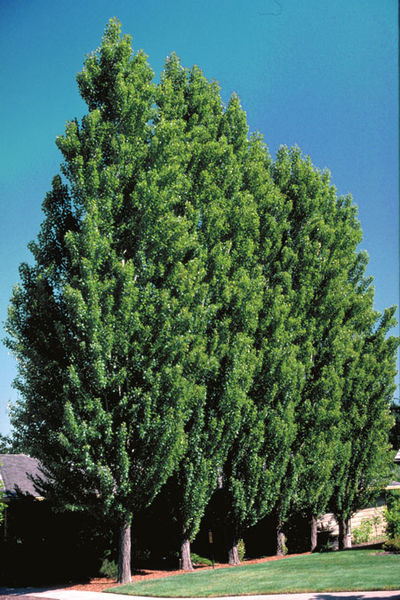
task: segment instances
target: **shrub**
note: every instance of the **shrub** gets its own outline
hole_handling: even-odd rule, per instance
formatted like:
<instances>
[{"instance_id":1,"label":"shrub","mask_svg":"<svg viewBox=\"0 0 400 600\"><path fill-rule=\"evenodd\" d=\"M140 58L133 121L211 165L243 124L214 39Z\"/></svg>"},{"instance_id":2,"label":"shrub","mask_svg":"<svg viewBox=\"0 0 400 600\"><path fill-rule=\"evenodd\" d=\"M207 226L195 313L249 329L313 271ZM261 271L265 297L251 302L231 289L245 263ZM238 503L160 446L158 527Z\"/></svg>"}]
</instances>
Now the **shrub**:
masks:
<instances>
[{"instance_id":1,"label":"shrub","mask_svg":"<svg viewBox=\"0 0 400 600\"><path fill-rule=\"evenodd\" d=\"M387 495L387 507L385 511L385 517L387 524L387 533L389 538L393 541L396 537L400 538L400 497L399 493L392 492Z\"/></svg>"},{"instance_id":2,"label":"shrub","mask_svg":"<svg viewBox=\"0 0 400 600\"><path fill-rule=\"evenodd\" d=\"M371 521L374 527L375 533L375 538L378 538L378 526L382 523L383 517L378 514L377 514L372 517Z\"/></svg>"},{"instance_id":3,"label":"shrub","mask_svg":"<svg viewBox=\"0 0 400 600\"><path fill-rule=\"evenodd\" d=\"M242 562L245 557L246 550L245 548L245 544L243 539L240 539L238 543L238 552L239 560Z\"/></svg>"},{"instance_id":4,"label":"shrub","mask_svg":"<svg viewBox=\"0 0 400 600\"><path fill-rule=\"evenodd\" d=\"M134 563L143 563L147 562L150 558L151 554L151 550L147 548L134 548L132 551L132 558Z\"/></svg>"},{"instance_id":5,"label":"shrub","mask_svg":"<svg viewBox=\"0 0 400 600\"><path fill-rule=\"evenodd\" d=\"M113 560L109 560L108 558L104 558L101 565L100 570L99 568L99 573L104 577L112 579L116 579L118 575L118 567L117 563Z\"/></svg>"},{"instance_id":6,"label":"shrub","mask_svg":"<svg viewBox=\"0 0 400 600\"><path fill-rule=\"evenodd\" d=\"M319 547L318 551L322 553L335 551L333 550L337 549L329 542L326 542L326 543L320 546Z\"/></svg>"},{"instance_id":7,"label":"shrub","mask_svg":"<svg viewBox=\"0 0 400 600\"><path fill-rule=\"evenodd\" d=\"M369 541L371 537L373 530L373 519L363 519L358 527L353 529L352 535L354 543L357 544L365 543Z\"/></svg>"},{"instance_id":8,"label":"shrub","mask_svg":"<svg viewBox=\"0 0 400 600\"><path fill-rule=\"evenodd\" d=\"M191 553L191 558L192 564L197 565L201 565L212 566L212 561L209 559L204 557L200 557L200 556L194 553Z\"/></svg>"},{"instance_id":9,"label":"shrub","mask_svg":"<svg viewBox=\"0 0 400 600\"><path fill-rule=\"evenodd\" d=\"M288 554L287 539L285 535L282 545L282 549L283 555L287 555Z\"/></svg>"},{"instance_id":10,"label":"shrub","mask_svg":"<svg viewBox=\"0 0 400 600\"><path fill-rule=\"evenodd\" d=\"M400 553L400 537L396 535L393 539L390 539L385 542L382 546L384 550L391 552Z\"/></svg>"}]
</instances>

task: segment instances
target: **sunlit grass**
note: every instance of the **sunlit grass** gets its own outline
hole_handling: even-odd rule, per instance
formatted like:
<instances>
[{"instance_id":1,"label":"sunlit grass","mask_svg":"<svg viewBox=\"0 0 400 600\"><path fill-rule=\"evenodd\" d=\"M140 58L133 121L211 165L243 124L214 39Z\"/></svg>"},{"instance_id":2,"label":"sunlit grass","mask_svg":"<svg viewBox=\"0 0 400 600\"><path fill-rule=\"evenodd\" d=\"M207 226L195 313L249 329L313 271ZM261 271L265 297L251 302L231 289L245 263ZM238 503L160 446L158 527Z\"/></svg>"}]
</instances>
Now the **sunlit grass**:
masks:
<instances>
[{"instance_id":1,"label":"sunlit grass","mask_svg":"<svg viewBox=\"0 0 400 600\"><path fill-rule=\"evenodd\" d=\"M400 555L387 555L371 550L355 550L350 551L292 557L283 560L197 572L140 582L111 588L105 591L115 593L144 596L173 597L198 597L278 593L355 591L400 589Z\"/></svg>"}]
</instances>

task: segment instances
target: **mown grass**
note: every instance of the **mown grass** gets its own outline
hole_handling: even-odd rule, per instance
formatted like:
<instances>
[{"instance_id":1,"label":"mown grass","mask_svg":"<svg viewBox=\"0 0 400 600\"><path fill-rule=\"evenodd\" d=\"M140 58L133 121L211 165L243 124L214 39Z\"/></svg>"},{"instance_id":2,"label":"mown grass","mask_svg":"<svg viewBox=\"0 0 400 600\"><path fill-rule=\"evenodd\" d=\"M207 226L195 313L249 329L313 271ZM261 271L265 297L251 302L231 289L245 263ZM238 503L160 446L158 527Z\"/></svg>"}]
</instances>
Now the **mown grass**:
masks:
<instances>
[{"instance_id":1,"label":"mown grass","mask_svg":"<svg viewBox=\"0 0 400 600\"><path fill-rule=\"evenodd\" d=\"M306 592L326 592L380 590L400 589L400 555L388 555L372 550L355 550L349 551L291 557L283 560L211 570L207 570L141 582L111 588L104 591L110 592L142 596L175 597L202 597L236 595Z\"/></svg>"}]
</instances>

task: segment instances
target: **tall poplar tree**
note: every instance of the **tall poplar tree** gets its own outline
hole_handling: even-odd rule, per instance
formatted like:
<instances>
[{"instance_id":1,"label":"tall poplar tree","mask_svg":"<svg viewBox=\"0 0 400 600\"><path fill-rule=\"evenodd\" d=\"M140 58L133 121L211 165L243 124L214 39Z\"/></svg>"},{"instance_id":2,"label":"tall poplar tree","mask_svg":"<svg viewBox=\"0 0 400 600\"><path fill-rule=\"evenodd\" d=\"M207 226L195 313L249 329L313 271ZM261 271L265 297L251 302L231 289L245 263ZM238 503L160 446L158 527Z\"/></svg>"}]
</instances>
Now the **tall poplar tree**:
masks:
<instances>
[{"instance_id":1,"label":"tall poplar tree","mask_svg":"<svg viewBox=\"0 0 400 600\"><path fill-rule=\"evenodd\" d=\"M184 69L175 55L169 56L159 85L153 84L153 74L142 51L133 55L129 36L120 36L120 24L113 18L107 27L100 48L86 58L83 71L77 75L79 90L89 110L82 120L67 123L65 134L56 140L65 160L43 204L44 218L37 241L30 245L35 263L20 267L21 282L14 290L7 322L8 344L20 363L16 386L22 396L12 414L15 442L41 461L46 477L37 485L72 510L88 509L113 521L120 533L119 582L130 580L130 533L136 511L150 504L168 478L175 492L175 512L180 525L183 567L190 570L190 544L197 532L206 507L219 479L229 502L226 519L231 531L230 560L236 563L239 532L275 508L279 547L285 522L292 510L300 510L312 519L324 509L335 481L336 514L344 520L370 489L381 457L365 415L374 415L382 449L385 445L386 406L392 387L395 341L385 336L393 320L389 310L377 327L364 274L363 256L355 251L361 235L350 198L338 198L327 174L316 171L299 150L282 148L273 164L259 135L249 138L246 117L235 94L224 108L217 83L207 81L198 67ZM351 479L331 477L340 455ZM348 493L350 483L357 491L357 502ZM362 467L353 468L353 455ZM365 443L358 448L354 435Z\"/></svg>"},{"instance_id":2,"label":"tall poplar tree","mask_svg":"<svg viewBox=\"0 0 400 600\"><path fill-rule=\"evenodd\" d=\"M278 554L282 551L282 525L292 512L299 511L309 518L311 525L311 550L316 547L316 519L325 509L332 492L332 470L334 466L336 449L339 442L340 404L343 381L342 376L347 339L344 333L346 320L347 298L351 289L349 276L358 260L357 245L361 238L360 227L350 198L337 197L336 189L331 185L328 172L320 172L313 167L309 158L303 158L298 147L290 150L283 147L278 153L273 169L275 183L290 204L289 225L282 249L288 257L286 273L290 281L291 342L298 349L297 358L303 367L300 381L294 393L294 426L296 433L288 455L288 465L276 510L278 534Z\"/></svg>"},{"instance_id":3,"label":"tall poplar tree","mask_svg":"<svg viewBox=\"0 0 400 600\"><path fill-rule=\"evenodd\" d=\"M75 120L67 124L66 133L56 139L65 159L61 169L68 185L57 176L44 204L45 217L37 243L31 244L36 264L21 266L21 284L15 288L8 319L9 346L19 359L19 376L16 384L23 397L13 415L13 426L33 455L40 459L50 483L46 491L73 509L90 507L110 516L120 531L119 581L130 581L130 533L133 512L151 501L178 464L186 449L185 421L202 390L193 379L187 365L198 361L199 352L197 328L205 309L204 261L198 245L197 215L186 209L184 198L186 184L182 168L182 149L176 127L160 122L153 126L155 93L151 71L142 52L132 55L129 35L121 38L119 22L110 20L100 49L86 59L84 70L78 76L79 89L90 110L80 124Z\"/></svg>"},{"instance_id":4,"label":"tall poplar tree","mask_svg":"<svg viewBox=\"0 0 400 600\"><path fill-rule=\"evenodd\" d=\"M188 443L186 455L175 477L176 503L175 509L182 535L181 552L183 569L190 570L190 541L194 539L209 499L214 490L228 450L236 435L252 378L252 367L254 363L253 334L256 326L261 299L262 278L255 251L258 228L258 218L255 202L243 185L240 156L247 148L247 122L237 97L233 96L224 111L217 84L208 81L197 67L189 70L183 68L174 54L167 61L160 85L161 118L180 121L190 159L186 168L191 187L187 194L198 216L197 229L200 243L207 260L207 295L205 303L208 319L203 331L207 360L198 372L198 380L203 386L204 394L202 400L194 405L186 428ZM172 92L170 103L164 100Z\"/></svg>"},{"instance_id":5,"label":"tall poplar tree","mask_svg":"<svg viewBox=\"0 0 400 600\"><path fill-rule=\"evenodd\" d=\"M243 158L248 148L246 116L240 105L238 97L233 94L220 121L213 155L207 153L207 168L202 176L206 176L206 187L202 186L201 193L218 200L217 206L209 202L204 207L204 220L203 239L208 249L210 260L210 288L217 310L208 330L209 348L218 361L218 370L211 374L207 383L206 423L205 432L208 448L203 458L210 463L212 476L206 496L208 502L218 480L224 485L224 464L229 450L240 435L242 421L246 421L251 401L249 394L257 361L257 355L254 338L261 306L264 281L258 259L259 219L256 202L246 183L243 172ZM203 504L200 515L204 513L207 504Z\"/></svg>"},{"instance_id":6,"label":"tall poplar tree","mask_svg":"<svg viewBox=\"0 0 400 600\"><path fill-rule=\"evenodd\" d=\"M387 335L396 322L394 318L395 307L386 309L382 315L373 310L373 289L362 289L369 284L363 277L359 283L361 297L352 308L352 343L349 347L344 376L345 383L341 403L342 419L340 431L340 446L336 455L334 486L330 506L339 524L339 549L349 547L350 539L350 519L353 514L373 502L391 478L393 453L389 439L390 430L393 424L390 407L395 389L396 353L400 339Z\"/></svg>"},{"instance_id":7,"label":"tall poplar tree","mask_svg":"<svg viewBox=\"0 0 400 600\"><path fill-rule=\"evenodd\" d=\"M223 493L225 497L225 522L228 529L228 555L230 564L237 564L239 560L237 544L240 537L246 528L254 524L270 512L278 499L282 478L286 470L290 449L295 435L294 418L294 403L297 389L301 382L302 367L297 360L297 347L292 343L291 328L290 280L286 271L286 257L282 249L289 225L288 218L292 206L273 182L271 171L272 162L267 149L259 135L253 135L242 158L245 187L255 199L260 225L256 249L258 260L262 269L263 285L262 305L254 337L257 360L249 393L249 398L238 435L231 448L224 468Z\"/></svg>"},{"instance_id":8,"label":"tall poplar tree","mask_svg":"<svg viewBox=\"0 0 400 600\"><path fill-rule=\"evenodd\" d=\"M210 348L207 342L210 324L217 310L210 290L209 263L208 249L203 238L203 231L206 212L204 206L209 199L198 183L207 164L209 157L204 161L204 146L210 147L216 135L218 121L222 113L222 106L217 86L208 82L196 66L191 71L183 68L178 57L173 54L167 59L158 91L158 101L160 108L157 119L170 127L175 127L179 130L180 142L185 149L185 163L182 167L182 172L186 174L186 188L183 193L187 209L189 207L195 219L194 228L198 235L200 251L206 262L202 301L206 318L196 324L196 332L201 342L196 366L188 361L187 367L197 382L199 393L195 401L190 406L189 416L185 428L187 439L186 451L175 476L169 486L174 492L174 506L170 509L175 513L180 531L182 567L186 570L192 570L190 555L190 542L196 534L215 478L215 466L212 460L218 453L218 445L211 441L218 433L219 422L212 421L207 429L207 383L211 373L218 369L218 360L215 354L215 349Z\"/></svg>"}]
</instances>

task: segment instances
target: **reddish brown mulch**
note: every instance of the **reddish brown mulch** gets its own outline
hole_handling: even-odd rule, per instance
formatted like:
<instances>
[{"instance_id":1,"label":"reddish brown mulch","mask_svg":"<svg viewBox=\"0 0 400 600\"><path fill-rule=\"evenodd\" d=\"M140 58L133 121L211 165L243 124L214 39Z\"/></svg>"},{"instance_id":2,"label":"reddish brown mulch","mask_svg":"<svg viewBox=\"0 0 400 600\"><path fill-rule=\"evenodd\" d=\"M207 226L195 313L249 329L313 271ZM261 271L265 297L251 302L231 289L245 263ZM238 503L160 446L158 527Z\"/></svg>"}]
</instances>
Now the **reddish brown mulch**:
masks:
<instances>
[{"instance_id":1,"label":"reddish brown mulch","mask_svg":"<svg viewBox=\"0 0 400 600\"><path fill-rule=\"evenodd\" d=\"M144 569L132 573L132 583L153 579L166 577L186 573L188 572L181 570L156 570ZM100 592L112 586L116 586L117 582L116 579L96 578L87 583L65 586L69 589L85 591ZM280 560L288 557L292 557L310 554L311 553L304 553L302 554L293 554L285 556L273 556L257 559L243 561L242 565L246 565L272 561L276 560ZM196 566L194 571L212 569L212 567L204 566ZM214 568L230 567L229 565L217 563Z\"/></svg>"}]
</instances>

